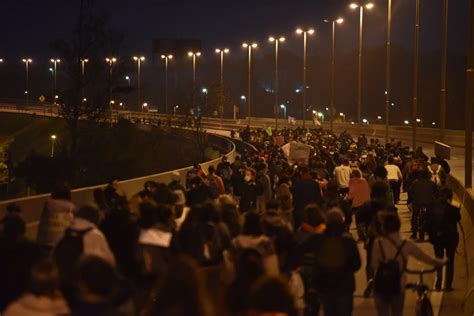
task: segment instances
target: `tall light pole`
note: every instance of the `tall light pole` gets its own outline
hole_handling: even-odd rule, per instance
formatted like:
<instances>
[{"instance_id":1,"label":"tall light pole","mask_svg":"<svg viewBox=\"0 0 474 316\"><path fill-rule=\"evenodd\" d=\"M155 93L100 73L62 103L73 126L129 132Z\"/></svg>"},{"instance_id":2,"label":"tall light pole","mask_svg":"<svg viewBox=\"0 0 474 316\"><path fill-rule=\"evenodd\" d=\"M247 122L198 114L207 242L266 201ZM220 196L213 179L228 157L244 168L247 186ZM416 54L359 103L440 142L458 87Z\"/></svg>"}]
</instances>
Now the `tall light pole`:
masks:
<instances>
[{"instance_id":1,"label":"tall light pole","mask_svg":"<svg viewBox=\"0 0 474 316\"><path fill-rule=\"evenodd\" d=\"M226 94L225 93L224 86L224 55L229 53L231 51L227 48L222 49L218 48L214 51L220 56L220 87L222 95ZM221 116L221 125L224 113L224 108L220 109L219 109Z\"/></svg>"},{"instance_id":2,"label":"tall light pole","mask_svg":"<svg viewBox=\"0 0 474 316\"><path fill-rule=\"evenodd\" d=\"M392 0L388 0L387 23L387 31L386 54L386 78L385 101L385 140L387 144L389 141L389 121L390 109L391 87L391 31L392 9Z\"/></svg>"},{"instance_id":3,"label":"tall light pole","mask_svg":"<svg viewBox=\"0 0 474 316\"><path fill-rule=\"evenodd\" d=\"M305 30L298 28L296 31L297 34L303 34L303 82L302 103L302 109L303 129L305 126L306 113L307 91L307 34L311 35L315 32L312 28Z\"/></svg>"},{"instance_id":4,"label":"tall light pole","mask_svg":"<svg viewBox=\"0 0 474 316\"><path fill-rule=\"evenodd\" d=\"M242 46L248 50L248 85L247 106L247 115L248 125L250 126L251 106L251 80L252 70L251 65L252 67L252 49L258 48L258 44L256 43L248 44L250 43L243 43Z\"/></svg>"},{"instance_id":5,"label":"tall light pole","mask_svg":"<svg viewBox=\"0 0 474 316\"><path fill-rule=\"evenodd\" d=\"M107 57L106 60L109 66L109 95L108 102L110 111L112 117L112 105L111 101L112 97L112 81L113 65L117 62L117 58L113 57Z\"/></svg>"},{"instance_id":6,"label":"tall light pole","mask_svg":"<svg viewBox=\"0 0 474 316\"><path fill-rule=\"evenodd\" d=\"M200 52L196 52L190 51L189 53L188 51L188 56L192 58L192 106L194 113L194 115L197 115L197 111L195 101L196 80L196 58L202 55L201 54Z\"/></svg>"},{"instance_id":7,"label":"tall light pole","mask_svg":"<svg viewBox=\"0 0 474 316\"><path fill-rule=\"evenodd\" d=\"M363 30L364 12L364 8L369 10L373 8L374 4L370 2L364 4L354 3L350 4L350 8L354 9L359 9L360 13L359 43L358 64L358 98L357 117L357 121L360 127L362 123L361 119L362 105L362 68L363 46Z\"/></svg>"},{"instance_id":8,"label":"tall light pole","mask_svg":"<svg viewBox=\"0 0 474 316\"><path fill-rule=\"evenodd\" d=\"M275 44L275 81L274 85L275 89L274 93L275 95L274 107L275 125L275 129L279 128L278 127L278 119L279 107L278 109L279 101L279 43L283 43L285 41L285 37L279 37L279 38L271 36L269 39L270 42L274 42Z\"/></svg>"},{"instance_id":9,"label":"tall light pole","mask_svg":"<svg viewBox=\"0 0 474 316\"><path fill-rule=\"evenodd\" d=\"M143 56L133 56L133 60L137 63L137 106L140 107L141 105L141 64L145 59L145 57ZM143 112L143 105L142 107L141 106Z\"/></svg>"},{"instance_id":10,"label":"tall light pole","mask_svg":"<svg viewBox=\"0 0 474 316\"><path fill-rule=\"evenodd\" d=\"M26 103L28 107L29 105L29 64L32 63L32 59L30 58L23 58L22 61L25 65L25 87Z\"/></svg>"},{"instance_id":11,"label":"tall light pole","mask_svg":"<svg viewBox=\"0 0 474 316\"><path fill-rule=\"evenodd\" d=\"M336 111L335 108L335 38L336 24L341 24L345 21L342 17L337 19L329 20L327 19L323 21L326 23L331 23L332 25L332 43L331 48L332 46L331 53L331 96L330 117L330 130L333 131L333 124L335 116Z\"/></svg>"},{"instance_id":12,"label":"tall light pole","mask_svg":"<svg viewBox=\"0 0 474 316\"><path fill-rule=\"evenodd\" d=\"M90 61L87 59L82 58L80 59L81 69L81 100L85 100L84 99L85 95L85 65ZM83 102L85 101L81 101Z\"/></svg>"},{"instance_id":13,"label":"tall light pole","mask_svg":"<svg viewBox=\"0 0 474 316\"><path fill-rule=\"evenodd\" d=\"M472 119L474 103L474 0L470 0L470 24L469 31L470 29L468 48L468 57L466 71L466 95L465 120L466 118L465 127L465 188L472 188L472 138L473 124Z\"/></svg>"},{"instance_id":14,"label":"tall light pole","mask_svg":"<svg viewBox=\"0 0 474 316\"><path fill-rule=\"evenodd\" d=\"M54 157L55 141L56 143L57 136L53 134L53 135L50 136L51 142L52 142L51 151L51 158Z\"/></svg>"},{"instance_id":15,"label":"tall light pole","mask_svg":"<svg viewBox=\"0 0 474 316\"><path fill-rule=\"evenodd\" d=\"M169 54L171 55L161 55L161 60L162 58L165 62L165 113L168 114L168 69L169 59L170 61L173 57L173 55Z\"/></svg>"},{"instance_id":16,"label":"tall light pole","mask_svg":"<svg viewBox=\"0 0 474 316\"><path fill-rule=\"evenodd\" d=\"M57 64L60 63L61 60L59 59L50 59L50 62L53 63L54 74L53 87L53 103L57 102L56 101L57 89Z\"/></svg>"},{"instance_id":17,"label":"tall light pole","mask_svg":"<svg viewBox=\"0 0 474 316\"><path fill-rule=\"evenodd\" d=\"M420 0L416 0L416 6L415 29L415 33L414 56L413 82L413 94L412 117L412 144L413 150L415 150L417 141L417 121L416 121L418 114L418 83L419 61L419 48L420 26Z\"/></svg>"},{"instance_id":18,"label":"tall light pole","mask_svg":"<svg viewBox=\"0 0 474 316\"><path fill-rule=\"evenodd\" d=\"M445 140L446 111L446 98L447 90L446 92L447 69L447 57L448 35L448 12L449 0L443 0L443 31L442 38L441 61L441 77L440 100L440 141L444 142Z\"/></svg>"}]
</instances>

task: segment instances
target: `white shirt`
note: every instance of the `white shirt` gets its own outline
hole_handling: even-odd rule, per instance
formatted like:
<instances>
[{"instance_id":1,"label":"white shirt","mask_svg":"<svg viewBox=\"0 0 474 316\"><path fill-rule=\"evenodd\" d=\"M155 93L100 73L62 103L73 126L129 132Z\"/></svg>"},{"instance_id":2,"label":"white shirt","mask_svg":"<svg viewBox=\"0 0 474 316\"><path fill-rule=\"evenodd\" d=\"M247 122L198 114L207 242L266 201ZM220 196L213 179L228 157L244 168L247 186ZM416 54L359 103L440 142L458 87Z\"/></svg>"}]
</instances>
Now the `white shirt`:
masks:
<instances>
[{"instance_id":1,"label":"white shirt","mask_svg":"<svg viewBox=\"0 0 474 316\"><path fill-rule=\"evenodd\" d=\"M337 182L340 188L348 188L349 186L350 177L351 173L351 169L349 166L341 165L342 166L337 166L334 170L334 175Z\"/></svg>"},{"instance_id":2,"label":"white shirt","mask_svg":"<svg viewBox=\"0 0 474 316\"><path fill-rule=\"evenodd\" d=\"M393 164L387 164L389 165L385 165L385 169L386 169L388 174L387 175L388 180L402 181L403 177L401 172L398 166Z\"/></svg>"}]
</instances>

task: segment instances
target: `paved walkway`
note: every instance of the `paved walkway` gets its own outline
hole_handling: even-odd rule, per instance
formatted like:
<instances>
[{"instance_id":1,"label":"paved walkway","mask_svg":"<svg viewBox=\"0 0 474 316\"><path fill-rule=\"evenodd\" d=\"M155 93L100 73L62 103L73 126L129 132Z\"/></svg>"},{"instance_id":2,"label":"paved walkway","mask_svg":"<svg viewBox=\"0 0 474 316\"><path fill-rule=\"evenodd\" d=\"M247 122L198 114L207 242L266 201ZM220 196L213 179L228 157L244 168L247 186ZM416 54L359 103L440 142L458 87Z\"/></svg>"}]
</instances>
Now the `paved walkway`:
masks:
<instances>
[{"instance_id":1,"label":"paved walkway","mask_svg":"<svg viewBox=\"0 0 474 316\"><path fill-rule=\"evenodd\" d=\"M364 299L363 294L366 285L365 266L366 262L365 258L366 254L362 243L359 243L358 246L362 261L362 267L356 274L356 289L354 303L354 316L376 316L375 306L373 298ZM402 205L397 205L398 210L402 223L401 233L404 238L409 238L410 234L410 222L411 214L406 204L406 194L402 194ZM414 315L415 301L415 293L408 289L406 293L404 311L404 315ZM442 292L431 292L431 299L435 313L435 316L438 314L442 298ZM408 263L408 268L418 270L431 268L433 267L420 262L415 259L411 258ZM424 251L431 255L434 255L433 248L431 244L427 242L422 243L417 243ZM426 283L434 288L435 278L434 274L426 275L424 280ZM418 276L408 275L408 282L417 282ZM351 232L353 236L357 236L357 234L354 226Z\"/></svg>"}]
</instances>

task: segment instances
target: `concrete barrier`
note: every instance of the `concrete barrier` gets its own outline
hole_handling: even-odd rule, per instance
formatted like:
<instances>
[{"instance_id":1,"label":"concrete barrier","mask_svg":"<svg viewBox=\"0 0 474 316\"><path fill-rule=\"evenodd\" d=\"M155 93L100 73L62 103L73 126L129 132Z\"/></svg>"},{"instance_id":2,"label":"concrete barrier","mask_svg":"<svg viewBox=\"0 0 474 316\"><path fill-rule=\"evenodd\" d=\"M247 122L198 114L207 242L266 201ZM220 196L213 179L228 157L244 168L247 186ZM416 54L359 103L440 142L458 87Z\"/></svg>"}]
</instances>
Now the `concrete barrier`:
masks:
<instances>
[{"instance_id":1,"label":"concrete barrier","mask_svg":"<svg viewBox=\"0 0 474 316\"><path fill-rule=\"evenodd\" d=\"M450 175L447 180L447 184L454 192L460 200L462 212L461 217L461 232L460 236L463 240L464 249L460 252L465 254L466 266L466 286L463 301L463 307L464 315L468 316L472 316L474 312L474 197L470 192L464 188L462 181Z\"/></svg>"},{"instance_id":2,"label":"concrete barrier","mask_svg":"<svg viewBox=\"0 0 474 316\"><path fill-rule=\"evenodd\" d=\"M50 194L45 194L9 200L0 201L0 218L6 213L6 206L11 203L16 203L21 209L27 223L33 223L38 221L45 201L49 198ZM120 181L120 186L129 198L134 194L142 190L146 181L155 181L161 183L170 183L172 173L179 172L183 184L184 183L186 174L193 166L189 166L184 168L132 179ZM93 202L93 191L98 188L104 188L107 184L93 186L84 188L80 188L72 190L72 201L79 207ZM225 137L209 134L210 142L221 148L227 148L226 156L230 162L234 162L237 153L235 144L229 139ZM207 168L212 165L216 167L221 160L221 157L207 162L201 163L203 170L207 171Z\"/></svg>"}]
</instances>

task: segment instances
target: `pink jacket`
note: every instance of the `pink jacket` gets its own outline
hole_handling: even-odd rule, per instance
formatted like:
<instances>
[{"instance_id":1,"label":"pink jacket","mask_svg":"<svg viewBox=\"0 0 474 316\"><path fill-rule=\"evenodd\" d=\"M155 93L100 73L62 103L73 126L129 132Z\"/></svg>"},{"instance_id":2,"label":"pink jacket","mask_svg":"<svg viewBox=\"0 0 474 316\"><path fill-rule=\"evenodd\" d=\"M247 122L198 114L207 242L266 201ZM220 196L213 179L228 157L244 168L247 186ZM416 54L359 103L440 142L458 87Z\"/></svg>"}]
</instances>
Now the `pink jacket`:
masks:
<instances>
[{"instance_id":1,"label":"pink jacket","mask_svg":"<svg viewBox=\"0 0 474 316\"><path fill-rule=\"evenodd\" d=\"M352 208L359 207L370 200L370 188L368 182L363 177L359 178L350 178L349 187L349 191L347 199L352 201Z\"/></svg>"}]
</instances>

